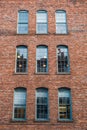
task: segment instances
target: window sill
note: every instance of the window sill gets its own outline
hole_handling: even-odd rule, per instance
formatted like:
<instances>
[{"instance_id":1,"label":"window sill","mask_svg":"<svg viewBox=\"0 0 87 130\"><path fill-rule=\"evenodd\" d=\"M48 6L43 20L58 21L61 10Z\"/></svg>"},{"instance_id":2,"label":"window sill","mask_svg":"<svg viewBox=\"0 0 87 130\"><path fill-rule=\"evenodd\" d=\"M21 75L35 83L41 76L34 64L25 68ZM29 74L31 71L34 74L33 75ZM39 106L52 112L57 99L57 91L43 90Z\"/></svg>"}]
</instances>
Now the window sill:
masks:
<instances>
[{"instance_id":1,"label":"window sill","mask_svg":"<svg viewBox=\"0 0 87 130\"><path fill-rule=\"evenodd\" d=\"M14 75L28 75L28 72L14 72Z\"/></svg>"},{"instance_id":2,"label":"window sill","mask_svg":"<svg viewBox=\"0 0 87 130\"><path fill-rule=\"evenodd\" d=\"M25 34L17 33L15 34L20 35L29 35L29 33L23 33Z\"/></svg>"},{"instance_id":3,"label":"window sill","mask_svg":"<svg viewBox=\"0 0 87 130\"><path fill-rule=\"evenodd\" d=\"M23 123L27 122L27 119L11 119L12 124L13 123L17 123L20 122L18 123L23 122L21 123L25 122Z\"/></svg>"},{"instance_id":4,"label":"window sill","mask_svg":"<svg viewBox=\"0 0 87 130\"><path fill-rule=\"evenodd\" d=\"M70 33L55 33L55 35L68 35Z\"/></svg>"},{"instance_id":5,"label":"window sill","mask_svg":"<svg viewBox=\"0 0 87 130\"><path fill-rule=\"evenodd\" d=\"M66 120L68 119L64 120L59 120L58 118L57 122L66 123L73 123L73 120Z\"/></svg>"},{"instance_id":6,"label":"window sill","mask_svg":"<svg viewBox=\"0 0 87 130\"><path fill-rule=\"evenodd\" d=\"M68 72L57 72L57 75L70 75L72 73Z\"/></svg>"},{"instance_id":7,"label":"window sill","mask_svg":"<svg viewBox=\"0 0 87 130\"><path fill-rule=\"evenodd\" d=\"M48 35L50 33L36 33L36 35Z\"/></svg>"},{"instance_id":8,"label":"window sill","mask_svg":"<svg viewBox=\"0 0 87 130\"><path fill-rule=\"evenodd\" d=\"M42 123L47 122L51 121L48 119L47 120L45 119L37 119L33 122L44 122Z\"/></svg>"},{"instance_id":9,"label":"window sill","mask_svg":"<svg viewBox=\"0 0 87 130\"><path fill-rule=\"evenodd\" d=\"M34 74L39 75L49 75L49 73L47 72L37 72Z\"/></svg>"}]
</instances>

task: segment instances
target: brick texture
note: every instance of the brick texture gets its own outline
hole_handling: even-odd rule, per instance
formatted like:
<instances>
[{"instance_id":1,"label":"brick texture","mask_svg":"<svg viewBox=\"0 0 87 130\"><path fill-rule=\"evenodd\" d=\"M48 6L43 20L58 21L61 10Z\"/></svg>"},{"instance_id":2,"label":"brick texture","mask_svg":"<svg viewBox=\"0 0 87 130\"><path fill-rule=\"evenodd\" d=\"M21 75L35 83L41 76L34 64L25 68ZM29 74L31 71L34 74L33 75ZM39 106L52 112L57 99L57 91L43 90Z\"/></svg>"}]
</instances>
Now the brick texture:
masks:
<instances>
[{"instance_id":1,"label":"brick texture","mask_svg":"<svg viewBox=\"0 0 87 130\"><path fill-rule=\"evenodd\" d=\"M87 1L85 0L27 0L0 0L0 130L87 130ZM12 121L14 88L21 86L27 88L27 121L23 122L16 122ZM73 122L62 122L58 121L58 87L68 87L71 89L72 101L72 110ZM49 122L39 122L35 121L35 90L40 87L44 87L48 88L49 94ZM66 75L61 75L57 74L57 64L56 47L59 45L67 45L69 49L70 65L70 74ZM15 74L15 68L16 46L19 45L28 45L28 74L23 75ZM46 75L42 75L36 74L36 45L48 45L48 59L49 73ZM67 15L68 33L67 35L59 35L55 34L55 11L59 9L66 10ZM36 10L48 10L48 35L36 35ZM17 18L18 10L29 10L29 34L25 35L17 35Z\"/></svg>"}]
</instances>

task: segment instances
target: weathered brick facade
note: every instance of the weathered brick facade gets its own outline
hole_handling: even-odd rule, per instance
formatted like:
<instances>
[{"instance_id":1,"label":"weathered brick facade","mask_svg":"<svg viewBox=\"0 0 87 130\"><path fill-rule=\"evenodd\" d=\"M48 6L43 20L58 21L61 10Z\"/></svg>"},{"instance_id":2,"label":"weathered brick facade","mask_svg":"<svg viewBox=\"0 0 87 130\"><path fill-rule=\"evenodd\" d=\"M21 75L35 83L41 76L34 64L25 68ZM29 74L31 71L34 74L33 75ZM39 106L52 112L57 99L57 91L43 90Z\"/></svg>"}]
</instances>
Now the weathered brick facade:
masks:
<instances>
[{"instance_id":1,"label":"weathered brick facade","mask_svg":"<svg viewBox=\"0 0 87 130\"><path fill-rule=\"evenodd\" d=\"M85 0L51 0L53 1L47 0L0 0L0 130L86 130L87 128L87 1ZM48 88L49 94L49 121L45 122L39 122L35 120L35 90L40 87L44 87ZM62 121L62 122L58 120L58 87L67 87L71 89L72 101L72 116L73 120L69 122L65 121L66 122ZM27 120L23 122L19 121L12 121L13 106L14 94L14 87L23 87L27 88L27 109L26 113L27 117ZM70 74L61 75L57 73L57 68L56 47L59 45L67 45L69 49L70 65ZM28 74L15 74L15 69L16 47L18 45L26 45L28 48ZM49 70L48 74L36 74L36 45L48 45L48 62ZM55 25L55 11L60 9L66 11L67 15L68 34L64 35L63 34L59 35L54 32L56 32ZM48 35L42 35L36 34L36 10L46 10L48 13ZM18 10L29 10L29 34L25 35L21 35L17 34L17 20Z\"/></svg>"}]
</instances>

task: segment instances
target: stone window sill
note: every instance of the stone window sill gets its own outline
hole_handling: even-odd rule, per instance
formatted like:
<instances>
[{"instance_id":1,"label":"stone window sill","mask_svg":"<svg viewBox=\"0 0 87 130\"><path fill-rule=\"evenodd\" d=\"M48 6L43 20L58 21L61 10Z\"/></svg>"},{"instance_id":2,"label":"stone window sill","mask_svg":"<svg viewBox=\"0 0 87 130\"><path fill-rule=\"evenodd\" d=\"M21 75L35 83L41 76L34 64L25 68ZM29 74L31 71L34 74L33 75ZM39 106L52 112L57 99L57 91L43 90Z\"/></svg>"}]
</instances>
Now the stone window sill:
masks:
<instances>
[{"instance_id":1,"label":"stone window sill","mask_svg":"<svg viewBox=\"0 0 87 130\"><path fill-rule=\"evenodd\" d=\"M28 72L14 72L14 75L28 75Z\"/></svg>"}]
</instances>

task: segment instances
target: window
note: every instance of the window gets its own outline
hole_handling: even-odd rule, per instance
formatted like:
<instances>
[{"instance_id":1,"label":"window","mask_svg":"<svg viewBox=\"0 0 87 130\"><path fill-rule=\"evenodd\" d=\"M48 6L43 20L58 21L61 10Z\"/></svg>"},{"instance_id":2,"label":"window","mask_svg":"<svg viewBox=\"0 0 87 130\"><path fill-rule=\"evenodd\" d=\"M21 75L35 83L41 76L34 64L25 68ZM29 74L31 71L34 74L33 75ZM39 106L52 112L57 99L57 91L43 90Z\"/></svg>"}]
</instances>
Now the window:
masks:
<instances>
[{"instance_id":1,"label":"window","mask_svg":"<svg viewBox=\"0 0 87 130\"><path fill-rule=\"evenodd\" d=\"M26 118L26 89L24 88L16 88L14 91L14 106L13 119L21 120L25 120Z\"/></svg>"},{"instance_id":2,"label":"window","mask_svg":"<svg viewBox=\"0 0 87 130\"><path fill-rule=\"evenodd\" d=\"M36 60L37 68L37 72L48 72L48 50L47 46L37 46L36 53Z\"/></svg>"},{"instance_id":3,"label":"window","mask_svg":"<svg viewBox=\"0 0 87 130\"><path fill-rule=\"evenodd\" d=\"M24 10L22 10L18 12L18 28L17 33L20 34L27 34L28 32L28 11Z\"/></svg>"},{"instance_id":4,"label":"window","mask_svg":"<svg viewBox=\"0 0 87 130\"><path fill-rule=\"evenodd\" d=\"M48 30L48 24L47 15L47 11L37 11L36 18L37 16L36 23L37 21L36 26L36 33L39 34L47 34Z\"/></svg>"},{"instance_id":5,"label":"window","mask_svg":"<svg viewBox=\"0 0 87 130\"><path fill-rule=\"evenodd\" d=\"M38 88L36 91L36 119L39 120L48 120L48 89L44 88Z\"/></svg>"},{"instance_id":6,"label":"window","mask_svg":"<svg viewBox=\"0 0 87 130\"><path fill-rule=\"evenodd\" d=\"M67 34L67 29L66 16L66 12L61 10L57 11L56 12L56 33L59 34Z\"/></svg>"},{"instance_id":7,"label":"window","mask_svg":"<svg viewBox=\"0 0 87 130\"><path fill-rule=\"evenodd\" d=\"M65 72L66 73L70 72L69 58L68 53L68 47L66 46L61 45L57 47L57 57L58 61L57 59L58 63L57 66L58 64L58 72L59 72L62 73L60 72L64 73Z\"/></svg>"},{"instance_id":8,"label":"window","mask_svg":"<svg viewBox=\"0 0 87 130\"><path fill-rule=\"evenodd\" d=\"M21 46L23 45L19 46L16 48L16 72L27 72L27 66L28 56L27 47L25 46Z\"/></svg>"},{"instance_id":9,"label":"window","mask_svg":"<svg viewBox=\"0 0 87 130\"><path fill-rule=\"evenodd\" d=\"M71 110L72 112L71 107L71 96L70 89L64 88L60 88L58 92L58 94L59 100L58 98L59 102L58 100L59 104L59 120L71 120L72 118L72 114Z\"/></svg>"}]
</instances>

